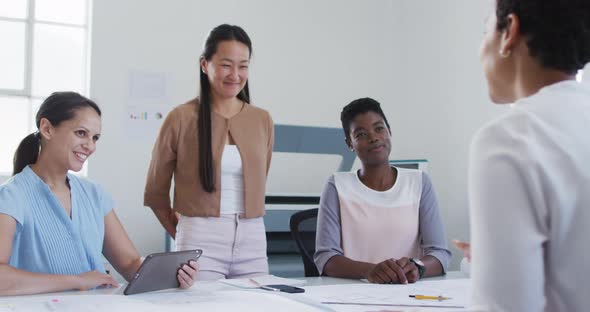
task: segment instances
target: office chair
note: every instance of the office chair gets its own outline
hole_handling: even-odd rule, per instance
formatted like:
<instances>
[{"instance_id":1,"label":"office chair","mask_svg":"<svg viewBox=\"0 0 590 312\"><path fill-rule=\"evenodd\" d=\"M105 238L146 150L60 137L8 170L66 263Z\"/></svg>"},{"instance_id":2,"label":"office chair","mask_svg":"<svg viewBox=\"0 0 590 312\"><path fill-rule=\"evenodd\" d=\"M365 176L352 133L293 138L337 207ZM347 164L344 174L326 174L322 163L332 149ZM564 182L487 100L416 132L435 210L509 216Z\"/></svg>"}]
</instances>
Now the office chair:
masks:
<instances>
[{"instance_id":1,"label":"office chair","mask_svg":"<svg viewBox=\"0 0 590 312\"><path fill-rule=\"evenodd\" d=\"M290 228L292 236L295 241L303 261L305 274L306 277L314 277L319 276L319 273L313 259L313 257L315 250L316 226L317 222L318 208L314 208L297 212L290 217Z\"/></svg>"}]
</instances>

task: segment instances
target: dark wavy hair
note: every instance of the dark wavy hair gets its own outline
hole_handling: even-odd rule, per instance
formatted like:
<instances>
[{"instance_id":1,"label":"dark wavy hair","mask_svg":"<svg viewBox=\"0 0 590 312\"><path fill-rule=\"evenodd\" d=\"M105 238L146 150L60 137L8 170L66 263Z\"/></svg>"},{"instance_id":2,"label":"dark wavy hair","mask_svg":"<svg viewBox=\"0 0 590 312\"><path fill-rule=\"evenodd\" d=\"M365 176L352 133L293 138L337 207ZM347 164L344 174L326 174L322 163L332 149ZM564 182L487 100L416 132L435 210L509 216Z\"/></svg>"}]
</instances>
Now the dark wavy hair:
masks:
<instances>
[{"instance_id":1,"label":"dark wavy hair","mask_svg":"<svg viewBox=\"0 0 590 312\"><path fill-rule=\"evenodd\" d=\"M536 57L544 67L558 70L570 74L574 74L590 61L590 0L497 0L496 13L498 31L504 31L508 25L508 15L514 13L520 20L520 33L525 36L531 56Z\"/></svg>"},{"instance_id":2,"label":"dark wavy hair","mask_svg":"<svg viewBox=\"0 0 590 312\"><path fill-rule=\"evenodd\" d=\"M215 191L215 186L214 163L212 155L211 136L211 89L208 76L200 69L200 85L198 119L199 174L202 186L205 191L211 193ZM234 25L222 24L212 29L207 38L205 44L201 57L208 61L210 61L214 54L217 52L218 44L224 41L237 41L246 45L249 50L249 56L252 56L252 46L250 38L242 28ZM250 104L249 86L247 81L244 87L237 96L241 101Z\"/></svg>"},{"instance_id":3,"label":"dark wavy hair","mask_svg":"<svg viewBox=\"0 0 590 312\"><path fill-rule=\"evenodd\" d=\"M50 122L52 126L56 127L64 121L70 120L74 117L77 110L87 107L92 107L101 117L101 112L97 104L91 100L75 92L55 92L45 99L40 107L36 115L36 126L39 130L41 118L45 118ZM36 163L39 155L41 144L41 137L38 130L37 131L25 137L19 145L14 155L13 164L13 176L19 173L28 165Z\"/></svg>"},{"instance_id":4,"label":"dark wavy hair","mask_svg":"<svg viewBox=\"0 0 590 312\"><path fill-rule=\"evenodd\" d=\"M374 112L380 115L383 119L388 129L390 130L390 126L380 106L380 103L373 99L368 97L364 98L357 99L351 102L342 109L340 120L341 118L342 127L345 134L346 139L350 141L350 125L353 119L358 115L363 114L369 112Z\"/></svg>"}]
</instances>

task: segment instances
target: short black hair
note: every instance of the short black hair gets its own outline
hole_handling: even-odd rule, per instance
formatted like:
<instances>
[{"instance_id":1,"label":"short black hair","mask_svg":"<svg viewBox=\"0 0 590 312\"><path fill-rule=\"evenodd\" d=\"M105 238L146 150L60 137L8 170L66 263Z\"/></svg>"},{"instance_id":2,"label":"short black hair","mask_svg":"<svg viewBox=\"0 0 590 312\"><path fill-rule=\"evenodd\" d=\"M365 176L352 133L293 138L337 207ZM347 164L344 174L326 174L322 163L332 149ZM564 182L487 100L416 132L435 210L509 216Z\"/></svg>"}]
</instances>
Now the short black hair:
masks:
<instances>
[{"instance_id":1,"label":"short black hair","mask_svg":"<svg viewBox=\"0 0 590 312\"><path fill-rule=\"evenodd\" d=\"M350 125L353 119L358 115L363 114L369 112L374 112L380 115L383 119L388 129L390 130L390 126L381 108L380 103L373 99L368 97L366 98L360 98L355 100L351 102L343 108L340 119L342 123L342 127L344 131L346 139L350 141Z\"/></svg>"},{"instance_id":2,"label":"short black hair","mask_svg":"<svg viewBox=\"0 0 590 312\"><path fill-rule=\"evenodd\" d=\"M590 61L590 0L497 0L496 8L497 30L504 31L508 25L508 14L515 14L520 22L520 33L526 37L528 47L532 57L536 57L544 67L558 70L572 75Z\"/></svg>"}]
</instances>

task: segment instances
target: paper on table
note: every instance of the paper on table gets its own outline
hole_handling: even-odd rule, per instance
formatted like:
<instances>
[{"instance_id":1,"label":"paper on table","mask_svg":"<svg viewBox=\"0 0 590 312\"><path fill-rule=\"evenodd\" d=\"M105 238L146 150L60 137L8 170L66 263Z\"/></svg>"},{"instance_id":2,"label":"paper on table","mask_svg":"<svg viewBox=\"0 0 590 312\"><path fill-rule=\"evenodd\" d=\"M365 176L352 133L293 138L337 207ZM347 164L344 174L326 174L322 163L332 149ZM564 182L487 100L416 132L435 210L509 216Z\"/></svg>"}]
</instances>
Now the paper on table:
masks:
<instances>
[{"instance_id":1,"label":"paper on table","mask_svg":"<svg viewBox=\"0 0 590 312\"><path fill-rule=\"evenodd\" d=\"M390 285L368 284L361 283L357 284L332 285L320 286L312 286L306 287L306 292L307 296L315 301L324 303L329 302L330 307L336 309L341 305L385 305L411 307L469 307L470 279L453 279L451 280L427 281L419 281L418 283L406 285ZM451 297L451 299L441 301L431 300L419 300L408 297L415 294Z\"/></svg>"},{"instance_id":2,"label":"paper on table","mask_svg":"<svg viewBox=\"0 0 590 312\"><path fill-rule=\"evenodd\" d=\"M161 311L158 307L151 304L120 295L69 295L63 296L56 295L52 296L32 296L6 297L0 299L0 311L21 312L21 311L52 312L57 311L61 312L80 311L97 312L101 311L118 312L118 311L125 312L133 311L152 312ZM11 307L4 310L3 307Z\"/></svg>"},{"instance_id":3,"label":"paper on table","mask_svg":"<svg viewBox=\"0 0 590 312\"><path fill-rule=\"evenodd\" d=\"M294 286L306 284L305 280L291 279L279 277L272 275L266 275L250 278L218 280L222 283L242 288L248 288L252 289L254 288L258 288L262 285L266 285L281 284Z\"/></svg>"},{"instance_id":4,"label":"paper on table","mask_svg":"<svg viewBox=\"0 0 590 312\"><path fill-rule=\"evenodd\" d=\"M155 292L131 296L115 295L81 295L51 296L25 296L0 298L0 311L19 312L23 311L48 312L74 312L85 311L96 312L100 311L119 312L139 311L143 312L170 311L178 312L211 311L238 311L243 312L258 311L269 312L280 311L291 312L310 311L314 312L319 310L310 305L279 295L262 292L243 290L207 292L202 294L198 292L186 291Z\"/></svg>"},{"instance_id":5,"label":"paper on table","mask_svg":"<svg viewBox=\"0 0 590 312\"><path fill-rule=\"evenodd\" d=\"M149 298L145 295L145 300L151 301L161 309L160 311L172 311L176 312L185 311L238 311L242 312L257 311L255 312L264 311L273 312L277 311L286 312L292 312L309 311L313 312L321 310L314 307L313 302L308 304L294 300L289 297L279 295L275 293L258 291L244 290L226 290L204 293L197 291L161 293L158 298Z\"/></svg>"}]
</instances>

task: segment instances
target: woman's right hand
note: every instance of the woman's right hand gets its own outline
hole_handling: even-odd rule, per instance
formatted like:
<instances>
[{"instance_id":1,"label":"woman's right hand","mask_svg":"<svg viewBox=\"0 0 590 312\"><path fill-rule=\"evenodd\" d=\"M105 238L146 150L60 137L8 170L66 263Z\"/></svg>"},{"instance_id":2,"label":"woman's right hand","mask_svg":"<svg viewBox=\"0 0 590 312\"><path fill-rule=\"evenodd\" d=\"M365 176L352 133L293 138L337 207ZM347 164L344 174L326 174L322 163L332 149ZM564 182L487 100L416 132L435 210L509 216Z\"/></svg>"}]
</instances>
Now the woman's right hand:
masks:
<instances>
[{"instance_id":1,"label":"woman's right hand","mask_svg":"<svg viewBox=\"0 0 590 312\"><path fill-rule=\"evenodd\" d=\"M113 277L107 274L104 274L97 271L90 271L77 275L78 279L78 285L76 288L79 290L86 290L94 288L100 286L107 286L118 287L119 285Z\"/></svg>"}]
</instances>

